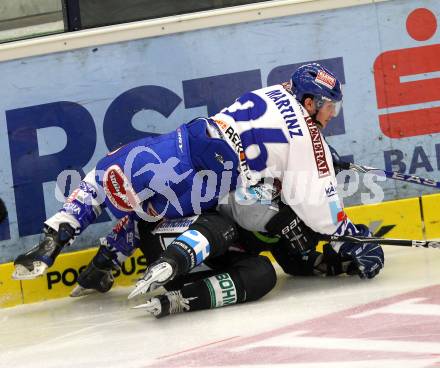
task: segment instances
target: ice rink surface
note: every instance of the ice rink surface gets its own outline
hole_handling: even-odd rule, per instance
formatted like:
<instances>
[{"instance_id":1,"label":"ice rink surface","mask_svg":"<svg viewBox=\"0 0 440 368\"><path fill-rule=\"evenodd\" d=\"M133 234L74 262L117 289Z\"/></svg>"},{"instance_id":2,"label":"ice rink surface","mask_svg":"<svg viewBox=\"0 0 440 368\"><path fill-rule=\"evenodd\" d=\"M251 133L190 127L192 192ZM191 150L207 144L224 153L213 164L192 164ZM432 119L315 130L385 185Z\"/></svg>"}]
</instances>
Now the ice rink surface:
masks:
<instances>
[{"instance_id":1,"label":"ice rink surface","mask_svg":"<svg viewBox=\"0 0 440 368\"><path fill-rule=\"evenodd\" d=\"M79 368L148 367L314 367L339 368L352 367L440 367L440 250L385 247L386 267L376 279L364 281L356 277L323 278L289 277L278 270L279 280L275 289L260 301L211 310L173 315L159 320L131 307L142 302L143 298L128 301L126 298L131 288L118 288L105 295L92 295L75 299L70 298L0 310L0 367L8 368L71 367Z\"/></svg>"}]
</instances>

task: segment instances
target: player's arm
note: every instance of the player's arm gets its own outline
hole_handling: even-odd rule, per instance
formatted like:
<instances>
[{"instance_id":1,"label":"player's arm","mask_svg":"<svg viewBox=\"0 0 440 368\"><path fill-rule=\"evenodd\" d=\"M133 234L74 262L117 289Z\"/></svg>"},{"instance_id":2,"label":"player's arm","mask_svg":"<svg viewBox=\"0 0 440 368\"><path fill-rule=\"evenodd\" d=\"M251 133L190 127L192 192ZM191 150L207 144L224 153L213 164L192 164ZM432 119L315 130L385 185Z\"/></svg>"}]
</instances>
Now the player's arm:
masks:
<instances>
[{"instance_id":1,"label":"player's arm","mask_svg":"<svg viewBox=\"0 0 440 368\"><path fill-rule=\"evenodd\" d=\"M309 228L293 211L289 206L283 206L280 210L266 225L267 231L272 234L277 234L281 240L273 246L271 251L275 259L285 272L292 275L300 275L304 276L316 274L330 276L338 275L342 273L357 274L362 278L371 278L377 275L384 264L383 252L380 246L376 244L362 244L351 243L325 244L322 253L315 250L321 235ZM364 225L356 225L356 229L364 236L369 236L368 228Z\"/></svg>"},{"instance_id":2,"label":"player's arm","mask_svg":"<svg viewBox=\"0 0 440 368\"><path fill-rule=\"evenodd\" d=\"M310 124L309 131L304 131L302 136L294 138L290 146L287 168L282 179L282 196L283 202L290 206L309 228L318 233L332 235L342 227L341 232L345 231L344 222L346 218L340 198L337 191L337 182L330 151L316 126Z\"/></svg>"},{"instance_id":3,"label":"player's arm","mask_svg":"<svg viewBox=\"0 0 440 368\"><path fill-rule=\"evenodd\" d=\"M284 201L303 222L309 228L315 233L333 235L370 235L367 226L357 226L353 224L344 212L342 203L337 192L337 184L330 150L317 130L311 129L309 136L298 137L296 144L292 144L288 164L288 169L284 175L282 192ZM344 258L353 259L357 267L356 271L361 277L370 278L375 276L384 265L384 255L381 247L373 244L361 245L354 243L336 243L332 245L336 253Z\"/></svg>"},{"instance_id":4,"label":"player's arm","mask_svg":"<svg viewBox=\"0 0 440 368\"><path fill-rule=\"evenodd\" d=\"M100 214L102 210L95 180L95 170L91 170L72 193L63 205L62 209L54 215L46 220L44 224L43 236L40 242L28 251L22 254L18 255L14 262L15 269L12 278L19 280L33 279L44 274L48 268L52 266L55 260L64 247L73 243L75 239L89 224L93 223Z\"/></svg>"},{"instance_id":5,"label":"player's arm","mask_svg":"<svg viewBox=\"0 0 440 368\"><path fill-rule=\"evenodd\" d=\"M331 276L338 275L347 271L351 262L349 259L343 260L329 244L325 245L323 254L315 250L321 236L308 227L293 211L289 206L282 206L279 211L266 225L266 229L269 233L278 235L280 239L271 249L271 253L284 272L293 275L309 276L310 275L322 275Z\"/></svg>"}]
</instances>

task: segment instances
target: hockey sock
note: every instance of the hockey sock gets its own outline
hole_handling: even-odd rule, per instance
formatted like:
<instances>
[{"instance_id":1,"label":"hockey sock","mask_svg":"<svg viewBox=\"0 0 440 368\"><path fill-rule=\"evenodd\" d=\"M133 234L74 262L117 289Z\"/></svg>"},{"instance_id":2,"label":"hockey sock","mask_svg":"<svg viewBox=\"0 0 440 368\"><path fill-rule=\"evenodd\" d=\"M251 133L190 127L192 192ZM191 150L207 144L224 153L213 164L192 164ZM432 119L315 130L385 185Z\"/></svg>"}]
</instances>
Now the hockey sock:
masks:
<instances>
[{"instance_id":1,"label":"hockey sock","mask_svg":"<svg viewBox=\"0 0 440 368\"><path fill-rule=\"evenodd\" d=\"M244 298L244 291L238 282L234 282L234 277L229 273L221 273L191 284L185 285L181 291L183 297L189 301L190 310L198 310L214 308L235 304L241 302Z\"/></svg>"},{"instance_id":2,"label":"hockey sock","mask_svg":"<svg viewBox=\"0 0 440 368\"><path fill-rule=\"evenodd\" d=\"M163 257L175 261L177 268L177 275L184 274L188 272L196 266L200 264L209 256L211 247L207 239L203 234L196 230L187 230L174 240L165 251Z\"/></svg>"}]
</instances>

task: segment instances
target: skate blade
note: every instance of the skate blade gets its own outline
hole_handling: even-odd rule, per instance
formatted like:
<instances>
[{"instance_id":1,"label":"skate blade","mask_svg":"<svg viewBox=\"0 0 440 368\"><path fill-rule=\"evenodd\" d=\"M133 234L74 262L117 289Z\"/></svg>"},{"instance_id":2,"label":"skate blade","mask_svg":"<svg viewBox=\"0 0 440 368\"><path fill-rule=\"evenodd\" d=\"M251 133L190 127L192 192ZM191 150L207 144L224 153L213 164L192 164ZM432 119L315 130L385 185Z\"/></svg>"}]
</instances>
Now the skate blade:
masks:
<instances>
[{"instance_id":1,"label":"skate blade","mask_svg":"<svg viewBox=\"0 0 440 368\"><path fill-rule=\"evenodd\" d=\"M158 288L166 283L170 279L171 275L170 269L164 265L159 265L154 272L154 280L156 281L151 281L153 275L149 272L142 277L144 278L139 279L136 284L134 290L129 294L128 299L131 299L136 296L142 294L152 291Z\"/></svg>"},{"instance_id":2,"label":"skate blade","mask_svg":"<svg viewBox=\"0 0 440 368\"><path fill-rule=\"evenodd\" d=\"M15 265L15 269L12 275L12 278L16 280L29 280L34 279L43 275L44 275L48 267L46 264L40 261L34 261L33 263L34 269L31 271L22 265L19 264Z\"/></svg>"},{"instance_id":3,"label":"skate blade","mask_svg":"<svg viewBox=\"0 0 440 368\"><path fill-rule=\"evenodd\" d=\"M129 294L128 299L131 299L141 294L145 294L145 293L154 291L162 286L162 283L158 282L155 282L151 283L142 279L137 282L134 290Z\"/></svg>"},{"instance_id":4,"label":"skate blade","mask_svg":"<svg viewBox=\"0 0 440 368\"><path fill-rule=\"evenodd\" d=\"M132 309L141 309L146 312L157 318L161 318L159 316L161 312L161 305L159 301L153 299L144 304L142 304L132 307Z\"/></svg>"},{"instance_id":5,"label":"skate blade","mask_svg":"<svg viewBox=\"0 0 440 368\"><path fill-rule=\"evenodd\" d=\"M150 284L151 283L144 281L146 280L139 280L136 284L135 289L128 295L128 299L131 299L141 294L143 294L147 292L148 291L148 287Z\"/></svg>"},{"instance_id":6,"label":"skate blade","mask_svg":"<svg viewBox=\"0 0 440 368\"><path fill-rule=\"evenodd\" d=\"M144 303L146 304L142 304L135 306L131 307L131 309L147 309L151 308L151 304L149 303Z\"/></svg>"},{"instance_id":7,"label":"skate blade","mask_svg":"<svg viewBox=\"0 0 440 368\"><path fill-rule=\"evenodd\" d=\"M97 292L95 291L97 290L84 288L82 286L78 285L71 291L70 296L71 297L79 297L89 295Z\"/></svg>"}]
</instances>

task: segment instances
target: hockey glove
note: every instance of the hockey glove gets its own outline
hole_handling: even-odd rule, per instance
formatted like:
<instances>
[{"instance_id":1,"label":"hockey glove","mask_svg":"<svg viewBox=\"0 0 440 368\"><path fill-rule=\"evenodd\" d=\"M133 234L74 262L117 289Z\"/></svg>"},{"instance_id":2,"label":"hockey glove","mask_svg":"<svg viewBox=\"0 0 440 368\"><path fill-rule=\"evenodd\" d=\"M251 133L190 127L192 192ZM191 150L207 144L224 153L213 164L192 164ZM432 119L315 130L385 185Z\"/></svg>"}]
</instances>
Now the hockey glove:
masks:
<instances>
[{"instance_id":1,"label":"hockey glove","mask_svg":"<svg viewBox=\"0 0 440 368\"><path fill-rule=\"evenodd\" d=\"M348 274L358 274L362 279L366 278L370 279L376 276L384 266L384 254L380 244L367 243L363 244L359 243L346 242L339 248L339 253L343 259L352 259L352 262L347 271ZM355 235L364 236L371 236L371 233L366 225L356 224L356 228L360 231Z\"/></svg>"},{"instance_id":2,"label":"hockey glove","mask_svg":"<svg viewBox=\"0 0 440 368\"><path fill-rule=\"evenodd\" d=\"M266 225L266 230L273 235L277 235L286 240L290 244L292 253L300 253L315 248L318 243L318 234L309 228L296 214L289 206L284 205L280 207L280 211L274 216L271 219Z\"/></svg>"},{"instance_id":3,"label":"hockey glove","mask_svg":"<svg viewBox=\"0 0 440 368\"><path fill-rule=\"evenodd\" d=\"M344 170L349 170L350 168L350 163L343 161L338 153L332 146L327 143L330 150L332 156L333 166L336 174Z\"/></svg>"},{"instance_id":4,"label":"hockey glove","mask_svg":"<svg viewBox=\"0 0 440 368\"><path fill-rule=\"evenodd\" d=\"M78 284L69 295L72 297L77 297L85 295L94 290L104 293L110 290L113 285L114 281L112 270L119 270L126 259L132 255L138 246L139 241L136 230L136 223L132 215L127 215L120 219L114 227L111 233L105 238L100 238L101 244L97 253L87 267L80 274L77 280Z\"/></svg>"},{"instance_id":5,"label":"hockey glove","mask_svg":"<svg viewBox=\"0 0 440 368\"><path fill-rule=\"evenodd\" d=\"M136 227L137 225L132 215L127 215L120 219L114 227L111 233L105 238L101 239L101 245L106 246L116 268L120 268L123 262L134 253L139 244L139 238Z\"/></svg>"}]
</instances>

